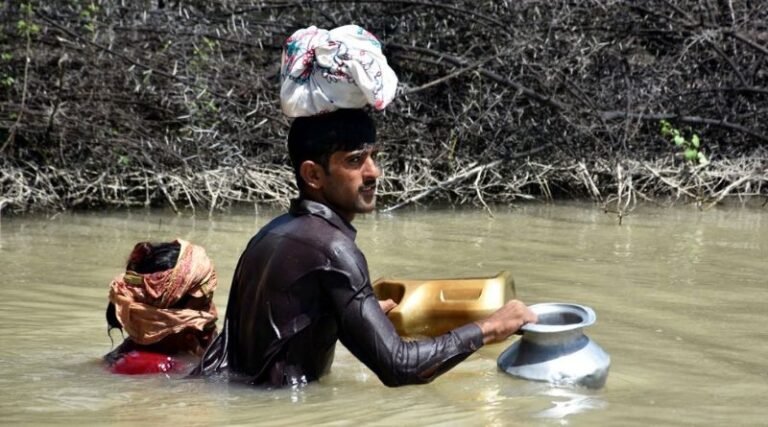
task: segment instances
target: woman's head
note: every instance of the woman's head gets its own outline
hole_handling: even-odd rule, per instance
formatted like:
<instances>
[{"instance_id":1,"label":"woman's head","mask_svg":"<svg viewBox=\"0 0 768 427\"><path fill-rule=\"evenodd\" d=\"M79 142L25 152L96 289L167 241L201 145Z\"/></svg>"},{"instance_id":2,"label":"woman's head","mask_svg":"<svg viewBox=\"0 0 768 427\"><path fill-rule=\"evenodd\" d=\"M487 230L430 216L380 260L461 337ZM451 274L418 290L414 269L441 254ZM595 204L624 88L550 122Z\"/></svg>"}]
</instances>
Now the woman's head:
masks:
<instances>
[{"instance_id":1,"label":"woman's head","mask_svg":"<svg viewBox=\"0 0 768 427\"><path fill-rule=\"evenodd\" d=\"M176 264L178 260L181 245L176 241L172 242L155 243L147 242L140 242L135 245L129 256L126 267L126 271L142 274L148 274L172 269ZM117 318L114 304L109 303L106 312L106 319L110 330L114 328L122 329L122 326Z\"/></svg>"},{"instance_id":2,"label":"woman's head","mask_svg":"<svg viewBox=\"0 0 768 427\"><path fill-rule=\"evenodd\" d=\"M203 247L179 239L172 242L159 243L141 242L135 245L129 256L125 272L114 279L110 286L109 303L106 314L108 325L125 330L133 342L143 345L153 345L189 332L206 338L215 332L216 309L212 299L217 283L215 268Z\"/></svg>"}]
</instances>

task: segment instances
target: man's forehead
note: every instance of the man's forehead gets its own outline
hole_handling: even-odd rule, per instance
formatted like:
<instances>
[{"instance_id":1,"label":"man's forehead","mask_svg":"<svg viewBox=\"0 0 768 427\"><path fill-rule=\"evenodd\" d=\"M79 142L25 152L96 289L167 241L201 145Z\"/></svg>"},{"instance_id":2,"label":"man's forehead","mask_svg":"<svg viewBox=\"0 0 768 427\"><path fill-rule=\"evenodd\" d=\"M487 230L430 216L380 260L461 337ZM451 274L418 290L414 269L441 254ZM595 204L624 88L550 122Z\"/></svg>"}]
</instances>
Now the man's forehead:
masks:
<instances>
[{"instance_id":1,"label":"man's forehead","mask_svg":"<svg viewBox=\"0 0 768 427\"><path fill-rule=\"evenodd\" d=\"M335 153L341 153L341 155L360 154L366 152L371 152L379 150L379 145L376 143L363 143L360 147L353 150L346 151L344 150L340 150Z\"/></svg>"}]
</instances>

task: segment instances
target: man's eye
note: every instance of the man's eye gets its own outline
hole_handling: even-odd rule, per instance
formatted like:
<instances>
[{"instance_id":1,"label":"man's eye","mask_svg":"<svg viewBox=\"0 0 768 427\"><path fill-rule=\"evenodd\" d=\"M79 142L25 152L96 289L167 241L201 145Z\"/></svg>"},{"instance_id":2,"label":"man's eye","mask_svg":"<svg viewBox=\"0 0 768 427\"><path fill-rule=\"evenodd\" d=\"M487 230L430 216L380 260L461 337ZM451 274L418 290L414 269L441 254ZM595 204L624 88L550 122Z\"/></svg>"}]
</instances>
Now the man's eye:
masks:
<instances>
[{"instance_id":1,"label":"man's eye","mask_svg":"<svg viewBox=\"0 0 768 427\"><path fill-rule=\"evenodd\" d=\"M362 156L353 156L349 158L348 159L349 163L354 164L358 164L361 162L362 158Z\"/></svg>"}]
</instances>

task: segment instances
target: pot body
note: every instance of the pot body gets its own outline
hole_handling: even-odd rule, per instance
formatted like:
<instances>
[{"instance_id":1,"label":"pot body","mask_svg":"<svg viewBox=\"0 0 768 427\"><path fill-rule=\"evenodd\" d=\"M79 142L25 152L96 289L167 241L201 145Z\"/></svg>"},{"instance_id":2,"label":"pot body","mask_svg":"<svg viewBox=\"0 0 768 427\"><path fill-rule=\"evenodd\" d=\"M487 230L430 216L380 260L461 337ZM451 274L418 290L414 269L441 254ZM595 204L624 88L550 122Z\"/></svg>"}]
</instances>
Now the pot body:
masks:
<instances>
[{"instance_id":1,"label":"pot body","mask_svg":"<svg viewBox=\"0 0 768 427\"><path fill-rule=\"evenodd\" d=\"M523 326L522 337L501 353L497 361L499 368L511 375L531 380L545 381L557 385L576 385L596 389L605 385L610 365L610 357L601 347L583 333L583 328L594 323L597 318L591 308L574 304L551 303L534 305L530 307L539 317L539 323Z\"/></svg>"}]
</instances>

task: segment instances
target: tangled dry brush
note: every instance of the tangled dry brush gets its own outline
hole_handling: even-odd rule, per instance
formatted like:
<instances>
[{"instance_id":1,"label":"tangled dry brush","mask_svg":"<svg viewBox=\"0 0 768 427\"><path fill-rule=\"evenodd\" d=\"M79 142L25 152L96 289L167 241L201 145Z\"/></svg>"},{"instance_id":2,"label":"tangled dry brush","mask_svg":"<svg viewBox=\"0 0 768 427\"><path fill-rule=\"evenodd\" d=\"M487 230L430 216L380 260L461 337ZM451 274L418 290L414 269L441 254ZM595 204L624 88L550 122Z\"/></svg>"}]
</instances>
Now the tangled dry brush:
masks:
<instances>
[{"instance_id":1,"label":"tangled dry brush","mask_svg":"<svg viewBox=\"0 0 768 427\"><path fill-rule=\"evenodd\" d=\"M0 84L0 210L16 212L100 206L170 206L174 209L218 209L238 203L284 203L296 192L284 145L289 122L280 113L278 99L280 44L294 30L314 24L324 29L355 22L379 36L401 83L399 96L385 114L376 115L384 154L383 205L393 208L413 202L506 203L529 198L588 197L621 215L640 199L657 202L691 201L705 207L730 199L765 201L768 192L768 8L757 0L620 0L346 1L244 1L6 0L2 7ZM696 133L708 163L690 162L658 129L664 118L688 140Z\"/></svg>"}]
</instances>

